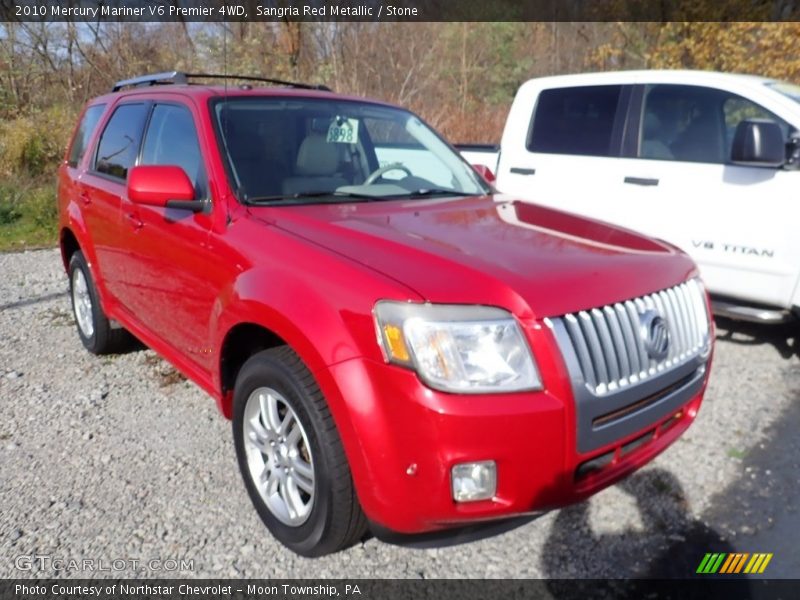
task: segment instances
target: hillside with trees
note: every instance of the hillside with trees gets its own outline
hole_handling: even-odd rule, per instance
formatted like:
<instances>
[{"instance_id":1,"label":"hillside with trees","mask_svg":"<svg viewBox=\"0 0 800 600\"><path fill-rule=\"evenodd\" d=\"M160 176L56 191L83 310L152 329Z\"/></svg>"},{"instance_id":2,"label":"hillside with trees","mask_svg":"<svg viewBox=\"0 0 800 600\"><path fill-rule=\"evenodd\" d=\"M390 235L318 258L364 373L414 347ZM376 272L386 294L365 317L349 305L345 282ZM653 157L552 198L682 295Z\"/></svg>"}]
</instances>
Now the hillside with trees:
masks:
<instances>
[{"instance_id":1,"label":"hillside with trees","mask_svg":"<svg viewBox=\"0 0 800 600\"><path fill-rule=\"evenodd\" d=\"M243 23L0 23L0 250L55 243L54 173L82 105L89 98L109 90L114 81L145 73L175 70L254 75L324 84L340 92L386 100L413 109L453 142L498 142L512 97L520 83L532 77L575 72L640 68L685 68L757 73L800 83L800 55L795 50L800 23L306 23L284 21Z\"/></svg>"}]
</instances>

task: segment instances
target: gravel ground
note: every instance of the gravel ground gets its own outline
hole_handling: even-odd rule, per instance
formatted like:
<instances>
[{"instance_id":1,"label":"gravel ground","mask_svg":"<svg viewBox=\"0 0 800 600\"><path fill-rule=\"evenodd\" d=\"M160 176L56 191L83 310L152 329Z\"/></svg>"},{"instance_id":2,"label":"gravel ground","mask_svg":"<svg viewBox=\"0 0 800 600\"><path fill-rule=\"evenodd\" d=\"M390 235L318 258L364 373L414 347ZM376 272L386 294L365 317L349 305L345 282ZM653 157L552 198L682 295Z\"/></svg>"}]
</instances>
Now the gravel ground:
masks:
<instances>
[{"instance_id":1,"label":"gravel ground","mask_svg":"<svg viewBox=\"0 0 800 600\"><path fill-rule=\"evenodd\" d=\"M349 577L612 577L688 573L696 569L697 557L710 550L774 551L764 543L779 543L788 527L800 530L795 504L800 490L796 433L799 427L800 341L794 330L750 327L720 323L711 384L698 419L684 437L648 467L583 504L549 514L501 535L465 544L423 550L392 545L373 539L333 556L312 560L297 557L270 538L248 500L236 467L229 423L218 414L212 400L147 349L109 357L94 357L84 350L74 329L58 251L0 254L0 397L4 417L0 422L0 577L31 576ZM138 559L139 566L116 572L56 571L39 561L29 572L16 569L17 557L34 555L83 560ZM793 540L785 540L786 553L777 551L770 566L771 575L800 576ZM192 571L168 572L141 566L149 558L193 560Z\"/></svg>"}]
</instances>

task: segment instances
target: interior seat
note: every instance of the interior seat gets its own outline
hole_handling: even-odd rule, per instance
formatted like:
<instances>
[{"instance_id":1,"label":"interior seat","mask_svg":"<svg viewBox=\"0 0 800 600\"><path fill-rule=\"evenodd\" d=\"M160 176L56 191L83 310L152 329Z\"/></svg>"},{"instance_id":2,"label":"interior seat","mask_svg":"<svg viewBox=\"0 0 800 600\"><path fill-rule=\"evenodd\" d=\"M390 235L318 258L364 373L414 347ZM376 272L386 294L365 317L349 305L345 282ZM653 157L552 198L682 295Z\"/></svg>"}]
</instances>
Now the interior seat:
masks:
<instances>
[{"instance_id":1,"label":"interior seat","mask_svg":"<svg viewBox=\"0 0 800 600\"><path fill-rule=\"evenodd\" d=\"M332 191L348 183L341 173L339 155L336 144L327 142L325 135L320 133L312 133L304 139L299 148L293 176L283 180L283 194L290 195L308 193L320 191Z\"/></svg>"},{"instance_id":2,"label":"interior seat","mask_svg":"<svg viewBox=\"0 0 800 600\"><path fill-rule=\"evenodd\" d=\"M649 112L644 115L642 134L642 139L640 157L650 159L673 159L674 157L663 137L661 120L653 112Z\"/></svg>"},{"instance_id":3,"label":"interior seat","mask_svg":"<svg viewBox=\"0 0 800 600\"><path fill-rule=\"evenodd\" d=\"M720 163L725 162L721 124L714 113L707 109L698 115L688 124L686 129L676 141L670 146L676 160L713 163Z\"/></svg>"}]
</instances>

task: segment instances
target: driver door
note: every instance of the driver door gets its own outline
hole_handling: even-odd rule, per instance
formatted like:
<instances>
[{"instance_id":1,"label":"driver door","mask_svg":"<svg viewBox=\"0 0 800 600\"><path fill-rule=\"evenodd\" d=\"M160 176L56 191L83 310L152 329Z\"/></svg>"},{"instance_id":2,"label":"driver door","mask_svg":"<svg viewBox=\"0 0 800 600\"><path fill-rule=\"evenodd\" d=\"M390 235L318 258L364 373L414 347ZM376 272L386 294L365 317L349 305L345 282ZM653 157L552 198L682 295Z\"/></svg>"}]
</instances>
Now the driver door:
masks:
<instances>
[{"instance_id":1,"label":"driver door","mask_svg":"<svg viewBox=\"0 0 800 600\"><path fill-rule=\"evenodd\" d=\"M209 325L213 304L218 292L207 277L210 263L215 259L207 246L211 222L210 213L135 204L127 200L123 204L124 221L133 251L126 255L127 269L136 276L133 310L148 330L204 369L210 369ZM155 103L143 139L139 165L176 165L184 170L195 187L196 200L208 199L207 171L195 124L194 112L188 105L176 100Z\"/></svg>"}]
</instances>

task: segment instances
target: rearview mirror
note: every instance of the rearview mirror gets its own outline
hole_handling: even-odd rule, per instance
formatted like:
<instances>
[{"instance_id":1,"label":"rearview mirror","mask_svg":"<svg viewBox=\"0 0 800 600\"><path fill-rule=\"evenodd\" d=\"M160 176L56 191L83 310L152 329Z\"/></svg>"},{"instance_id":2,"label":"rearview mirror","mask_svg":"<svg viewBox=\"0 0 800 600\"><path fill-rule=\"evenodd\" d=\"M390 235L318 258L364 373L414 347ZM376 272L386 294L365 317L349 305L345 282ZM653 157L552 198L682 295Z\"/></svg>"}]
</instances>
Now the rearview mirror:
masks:
<instances>
[{"instance_id":1,"label":"rearview mirror","mask_svg":"<svg viewBox=\"0 0 800 600\"><path fill-rule=\"evenodd\" d=\"M740 122L736 128L731 150L731 162L738 165L759 167L778 168L784 165L786 158L786 143L779 125L774 121L763 119L749 119Z\"/></svg>"},{"instance_id":2,"label":"rearview mirror","mask_svg":"<svg viewBox=\"0 0 800 600\"><path fill-rule=\"evenodd\" d=\"M496 178L493 172L488 166L480 164L473 164L472 167L474 171L478 173L481 177L489 183L492 184L495 182Z\"/></svg>"},{"instance_id":3,"label":"rearview mirror","mask_svg":"<svg viewBox=\"0 0 800 600\"><path fill-rule=\"evenodd\" d=\"M153 206L191 210L196 212L203 211L204 203L195 199L195 189L182 167L167 165L144 165L135 167L128 173L127 188L127 194L130 201L141 204Z\"/></svg>"}]
</instances>

